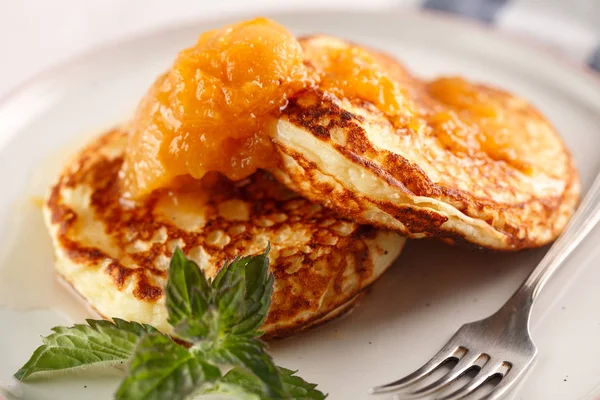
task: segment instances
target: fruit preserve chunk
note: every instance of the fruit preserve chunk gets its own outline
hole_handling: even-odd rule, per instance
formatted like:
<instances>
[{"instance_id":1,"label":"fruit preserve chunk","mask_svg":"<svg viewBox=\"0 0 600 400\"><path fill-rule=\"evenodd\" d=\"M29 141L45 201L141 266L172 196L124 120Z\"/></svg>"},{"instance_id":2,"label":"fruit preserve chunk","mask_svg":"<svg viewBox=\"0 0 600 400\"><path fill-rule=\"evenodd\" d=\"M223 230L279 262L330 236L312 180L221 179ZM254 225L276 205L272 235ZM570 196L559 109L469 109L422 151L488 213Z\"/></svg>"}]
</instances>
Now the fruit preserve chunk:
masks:
<instances>
[{"instance_id":1,"label":"fruit preserve chunk","mask_svg":"<svg viewBox=\"0 0 600 400\"><path fill-rule=\"evenodd\" d=\"M244 178L260 168L270 167L276 158L266 131L271 128L273 118L286 103L289 96L305 87L310 81L308 70L303 63L304 55L299 42L283 27L267 19L259 18L202 34L195 45L180 52L171 68L157 79L139 105L134 117L127 126L130 137L120 180L126 197L139 198L158 188L168 186L179 176L191 176L198 179L210 171L217 171L234 180Z\"/></svg>"},{"instance_id":2,"label":"fruit preserve chunk","mask_svg":"<svg viewBox=\"0 0 600 400\"><path fill-rule=\"evenodd\" d=\"M386 68L387 67L379 62L382 56L372 52L365 48L349 43L340 42L337 46L329 44L321 47L319 40L314 43L305 47L305 56L316 70L319 88L324 91L342 98L367 101L375 106L394 122L409 123L414 113L414 107L403 87ZM312 43L309 39L308 43Z\"/></svg>"},{"instance_id":3,"label":"fruit preserve chunk","mask_svg":"<svg viewBox=\"0 0 600 400\"><path fill-rule=\"evenodd\" d=\"M474 84L458 77L443 77L428 82L426 88L428 93L444 111L432 117L428 121L438 136L449 135L456 142L470 143L467 147L471 151L483 152L491 159L504 162L526 174L531 174L533 167L528 158L539 150L535 148L540 141L551 129L549 125L526 123L537 113L526 100L503 91L482 85ZM453 122L435 125L435 121L442 119L442 115Z\"/></svg>"}]
</instances>

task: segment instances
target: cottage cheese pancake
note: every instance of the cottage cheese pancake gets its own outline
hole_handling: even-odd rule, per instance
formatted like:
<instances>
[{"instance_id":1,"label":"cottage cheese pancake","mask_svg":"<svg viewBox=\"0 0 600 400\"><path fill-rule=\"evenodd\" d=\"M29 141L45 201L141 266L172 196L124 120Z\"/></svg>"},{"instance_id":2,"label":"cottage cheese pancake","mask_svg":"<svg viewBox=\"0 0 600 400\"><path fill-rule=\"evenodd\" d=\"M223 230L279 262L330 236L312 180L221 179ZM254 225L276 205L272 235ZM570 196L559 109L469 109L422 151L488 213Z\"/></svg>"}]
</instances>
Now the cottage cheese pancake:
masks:
<instances>
[{"instance_id":1,"label":"cottage cheese pancake","mask_svg":"<svg viewBox=\"0 0 600 400\"><path fill-rule=\"evenodd\" d=\"M524 99L503 91L457 78L442 78L426 81L415 78L390 57L332 37L316 36L300 40L307 64L318 72L318 85L306 89L292 97L279 120L273 138L282 161L272 171L277 179L303 196L318 202L355 221L395 230L409 237L418 238L435 236L450 241L465 241L493 249L513 250L544 245L558 236L574 211L579 196L579 179L570 155L559 136L547 120Z\"/></svg>"},{"instance_id":2,"label":"cottage cheese pancake","mask_svg":"<svg viewBox=\"0 0 600 400\"><path fill-rule=\"evenodd\" d=\"M68 163L50 193L44 207L45 218L54 243L57 270L101 315L148 323L169 333L163 289L166 283L169 260L175 248L179 247L202 268L209 277L213 277L226 260L238 255L258 254L271 244L270 260L275 279L273 302L263 329L268 336L285 336L334 317L349 309L361 292L387 269L400 253L405 240L392 232L361 225L340 217L333 211L300 197L277 182L266 172L258 172L235 184L218 174L209 174L201 180L183 178L170 188L156 191L139 202L122 199L118 177L128 139L125 133L115 129L92 142Z\"/></svg>"}]
</instances>

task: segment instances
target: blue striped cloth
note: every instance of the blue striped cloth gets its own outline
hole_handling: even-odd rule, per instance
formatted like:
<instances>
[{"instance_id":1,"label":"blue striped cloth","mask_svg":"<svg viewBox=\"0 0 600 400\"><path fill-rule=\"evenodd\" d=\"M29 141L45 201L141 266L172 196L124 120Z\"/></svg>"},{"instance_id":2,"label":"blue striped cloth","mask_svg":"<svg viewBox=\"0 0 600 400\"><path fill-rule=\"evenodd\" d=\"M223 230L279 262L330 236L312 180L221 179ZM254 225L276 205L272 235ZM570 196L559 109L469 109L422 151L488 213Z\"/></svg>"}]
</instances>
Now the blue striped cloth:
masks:
<instances>
[{"instance_id":1,"label":"blue striped cloth","mask_svg":"<svg viewBox=\"0 0 600 400\"><path fill-rule=\"evenodd\" d=\"M450 13L479 20L497 27L532 37L546 44L563 51L567 56L587 64L591 68L600 72L600 0L546 0L545 2L528 0L422 0L421 6L427 9L431 9Z\"/></svg>"},{"instance_id":2,"label":"blue striped cloth","mask_svg":"<svg viewBox=\"0 0 600 400\"><path fill-rule=\"evenodd\" d=\"M600 72L600 44L595 50L591 56L589 58L588 63L590 67Z\"/></svg>"}]
</instances>

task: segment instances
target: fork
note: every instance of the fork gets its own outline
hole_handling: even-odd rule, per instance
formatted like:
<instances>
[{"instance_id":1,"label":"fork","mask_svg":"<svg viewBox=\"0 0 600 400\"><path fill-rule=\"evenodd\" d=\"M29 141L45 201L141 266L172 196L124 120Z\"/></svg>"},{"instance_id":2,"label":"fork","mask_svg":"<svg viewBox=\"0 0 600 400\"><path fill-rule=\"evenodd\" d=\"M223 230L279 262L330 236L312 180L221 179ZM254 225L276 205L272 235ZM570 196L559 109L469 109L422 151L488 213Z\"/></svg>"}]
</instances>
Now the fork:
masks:
<instances>
[{"instance_id":1,"label":"fork","mask_svg":"<svg viewBox=\"0 0 600 400\"><path fill-rule=\"evenodd\" d=\"M546 282L598 222L600 218L600 174L598 174L583 201L560 237L546 254L542 260L511 298L494 314L484 319L463 325L434 357L414 372L396 381L372 388L370 392L374 394L404 392L396 397L409 399L427 396L440 396L435 398L439 400L449 400L462 399L473 394L492 379L499 380L495 387L482 398L487 400L498 399L521 378L531 366L538 351L530 336L529 323L532 307ZM457 362L446 374L426 386L418 387L418 383L449 361ZM470 381L451 393L441 393L467 373L474 370L478 372Z\"/></svg>"}]
</instances>

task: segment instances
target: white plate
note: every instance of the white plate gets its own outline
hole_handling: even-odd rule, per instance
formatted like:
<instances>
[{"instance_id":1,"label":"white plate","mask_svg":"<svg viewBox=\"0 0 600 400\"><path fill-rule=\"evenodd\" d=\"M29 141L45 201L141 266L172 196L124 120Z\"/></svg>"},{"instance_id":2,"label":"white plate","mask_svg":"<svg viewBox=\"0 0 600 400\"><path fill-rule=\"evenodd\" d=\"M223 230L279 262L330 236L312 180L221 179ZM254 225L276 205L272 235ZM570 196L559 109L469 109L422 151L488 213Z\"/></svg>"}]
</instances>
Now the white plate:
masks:
<instances>
[{"instance_id":1,"label":"white plate","mask_svg":"<svg viewBox=\"0 0 600 400\"><path fill-rule=\"evenodd\" d=\"M29 198L42 195L65 157L65 146L72 149L100 130L124 120L158 73L168 66L178 50L193 43L200 32L222 25L223 21L188 25L102 48L44 75L12 95L0 108L0 223L4 247L0 267L0 384L8 385L28 399L109 398L118 380L111 376L58 379L15 387L11 375L27 358L51 325L80 320L89 313L53 280L51 246L42 224L39 210ZM307 333L271 345L279 364L300 370L302 377L315 382L334 399L368 399L367 387L404 375L423 363L463 323L495 312L538 261L544 250L522 252L517 254L495 254L445 246L433 241L412 241L398 262L374 287L371 293L351 315ZM550 55L479 26L462 21L415 13L394 12L373 14L313 13L278 15L276 19L297 33L330 33L391 52L420 75L457 74L504 87L530 99L555 124L575 156L585 190L600 167L600 81ZM543 292L532 319L533 335L541 354L534 370L515 396L519 399L577 399L592 393L599 381L600 359L600 232L597 228ZM59 303L60 313L43 309Z\"/></svg>"}]
</instances>

